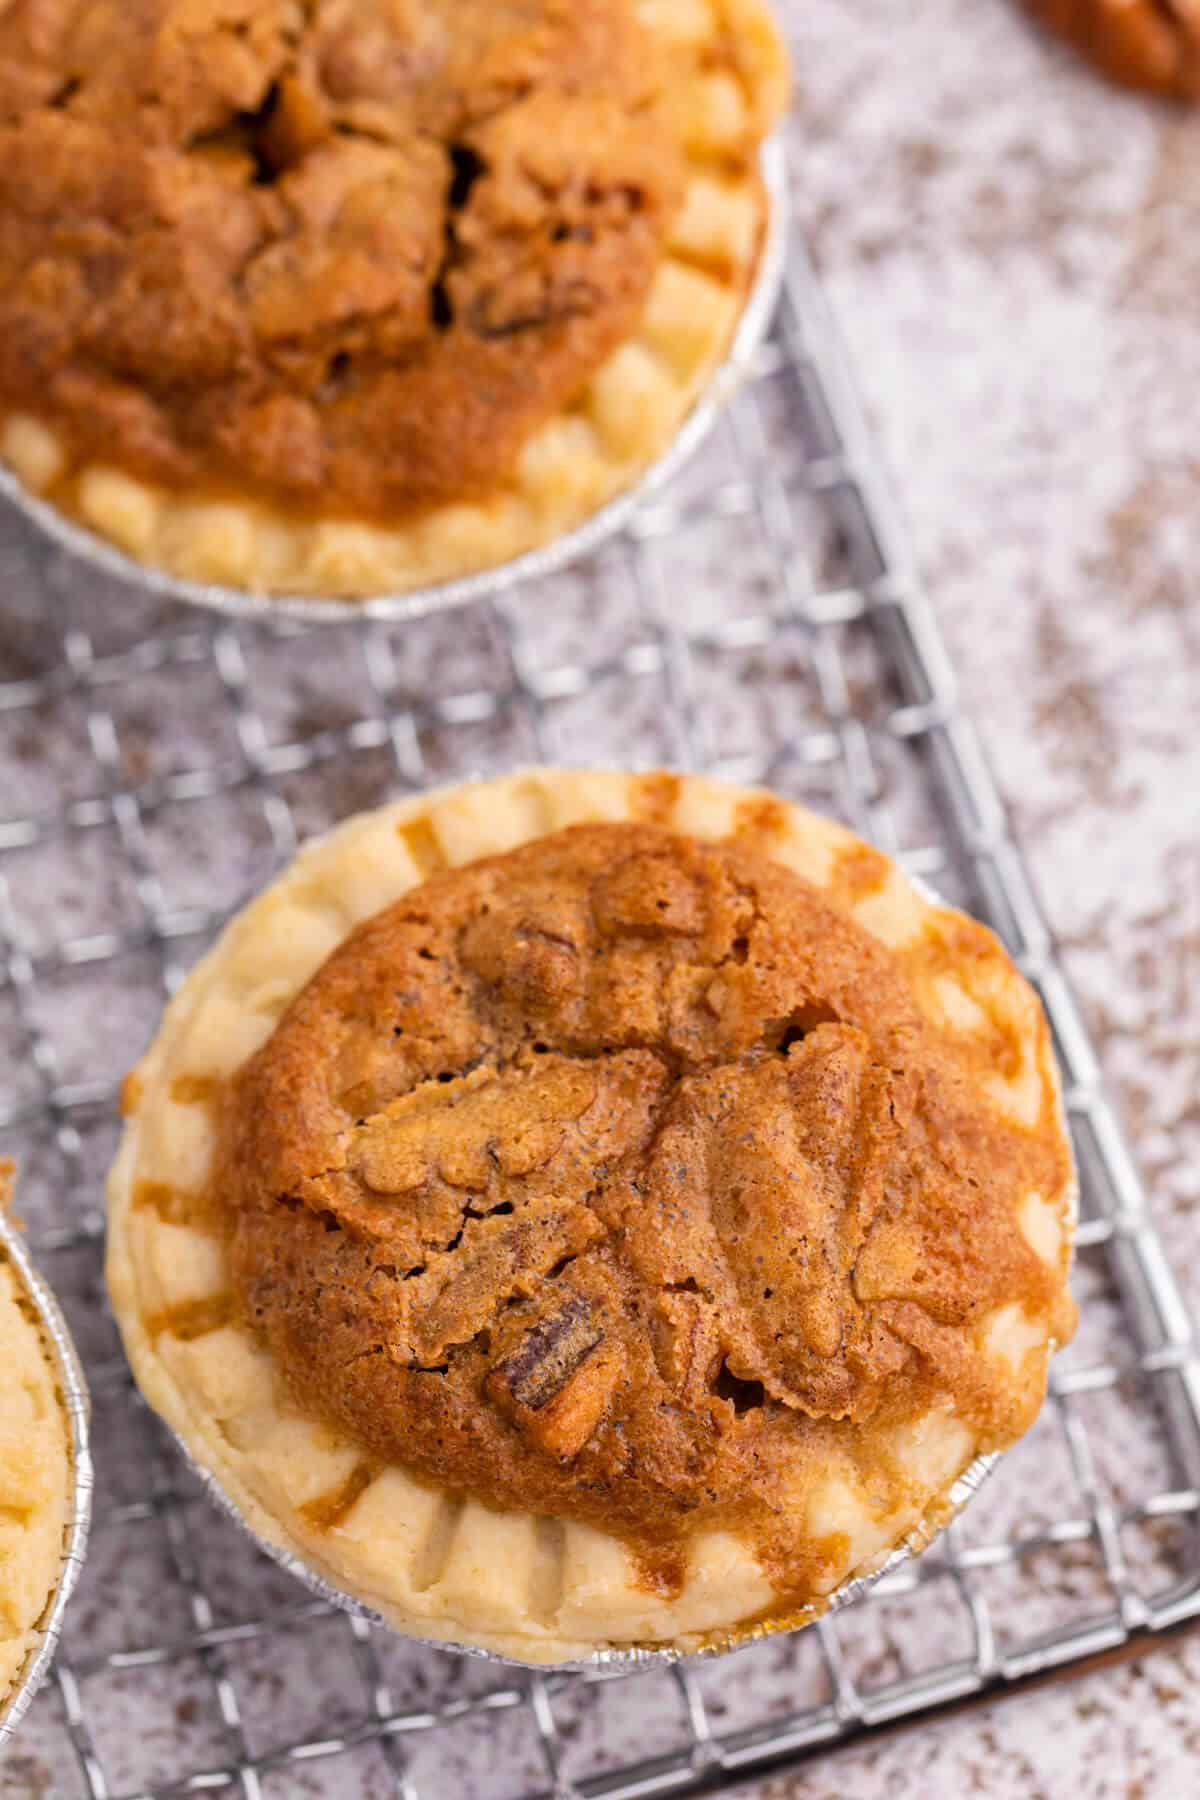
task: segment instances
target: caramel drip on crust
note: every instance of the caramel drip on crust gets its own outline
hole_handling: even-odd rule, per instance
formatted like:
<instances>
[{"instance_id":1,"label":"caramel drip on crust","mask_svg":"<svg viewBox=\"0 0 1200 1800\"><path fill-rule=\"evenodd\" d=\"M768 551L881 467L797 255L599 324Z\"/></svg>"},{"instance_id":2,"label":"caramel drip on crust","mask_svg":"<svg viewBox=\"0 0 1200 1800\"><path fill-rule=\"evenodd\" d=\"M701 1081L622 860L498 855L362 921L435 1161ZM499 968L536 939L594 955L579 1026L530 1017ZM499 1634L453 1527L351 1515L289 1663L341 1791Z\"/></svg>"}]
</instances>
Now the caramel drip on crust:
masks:
<instances>
[{"instance_id":1,"label":"caramel drip on crust","mask_svg":"<svg viewBox=\"0 0 1200 1800\"><path fill-rule=\"evenodd\" d=\"M769 794L761 794L741 802L737 810L733 835L739 842L765 850L775 841L787 833L789 822L789 810L784 802Z\"/></svg>"},{"instance_id":2,"label":"caramel drip on crust","mask_svg":"<svg viewBox=\"0 0 1200 1800\"><path fill-rule=\"evenodd\" d=\"M324 1532L331 1531L341 1524L378 1474L378 1466L366 1460L356 1465L338 1488L301 1504L299 1510L305 1520L312 1528Z\"/></svg>"},{"instance_id":3,"label":"caramel drip on crust","mask_svg":"<svg viewBox=\"0 0 1200 1800\"><path fill-rule=\"evenodd\" d=\"M217 1076L188 1073L183 1073L175 1077L170 1085L169 1096L172 1101L185 1105L214 1105L219 1101L223 1086L222 1081Z\"/></svg>"},{"instance_id":4,"label":"caramel drip on crust","mask_svg":"<svg viewBox=\"0 0 1200 1800\"><path fill-rule=\"evenodd\" d=\"M831 892L841 904L851 907L857 901L880 890L888 879L893 866L886 857L867 844L856 844L840 852L834 865Z\"/></svg>"},{"instance_id":5,"label":"caramel drip on crust","mask_svg":"<svg viewBox=\"0 0 1200 1800\"><path fill-rule=\"evenodd\" d=\"M143 1323L147 1335L153 1338L166 1334L183 1342L190 1342L216 1331L229 1323L234 1313L234 1305L230 1294L221 1294L183 1302L147 1315Z\"/></svg>"},{"instance_id":6,"label":"caramel drip on crust","mask_svg":"<svg viewBox=\"0 0 1200 1800\"><path fill-rule=\"evenodd\" d=\"M636 817L644 823L665 825L670 822L682 790L682 777L669 771L654 771L637 777L631 785L631 807Z\"/></svg>"},{"instance_id":7,"label":"caramel drip on crust","mask_svg":"<svg viewBox=\"0 0 1200 1800\"><path fill-rule=\"evenodd\" d=\"M422 812L414 819L397 825L397 832L423 877L441 872L446 866L446 860L428 816Z\"/></svg>"},{"instance_id":8,"label":"caramel drip on crust","mask_svg":"<svg viewBox=\"0 0 1200 1800\"><path fill-rule=\"evenodd\" d=\"M686 1548L678 1544L662 1546L640 1544L633 1547L637 1585L644 1591L661 1599L674 1600L682 1593L687 1581L689 1570Z\"/></svg>"},{"instance_id":9,"label":"caramel drip on crust","mask_svg":"<svg viewBox=\"0 0 1200 1800\"><path fill-rule=\"evenodd\" d=\"M131 1204L134 1210L150 1210L166 1223L181 1224L191 1222L206 1203L206 1197L194 1195L165 1183L142 1179L134 1185Z\"/></svg>"},{"instance_id":10,"label":"caramel drip on crust","mask_svg":"<svg viewBox=\"0 0 1200 1800\"><path fill-rule=\"evenodd\" d=\"M1113 81L1135 88L1183 99L1200 99L1200 16L1192 0L1022 0L1027 10L1048 29L1062 37Z\"/></svg>"},{"instance_id":11,"label":"caramel drip on crust","mask_svg":"<svg viewBox=\"0 0 1200 1800\"><path fill-rule=\"evenodd\" d=\"M1061 1209L1070 1171L1048 1063L1037 1121L1016 1125L979 1084L979 1048L934 1025L916 1002L904 963L802 879L742 842L702 843L645 822L574 827L430 878L350 934L231 1083L221 1118L211 1205L223 1221L239 1317L262 1338L297 1396L360 1444L368 1463L399 1463L436 1488L508 1510L584 1521L627 1538L653 1592L675 1592L696 1533L721 1528L748 1538L780 1592L801 1601L819 1591L843 1542L806 1526L803 1496L825 1466L854 1490L902 1498L913 1484L888 1447L900 1427L935 1408L954 1408L976 1442L1006 1442L1029 1422L1043 1368L1003 1369L980 1348L985 1322L1005 1306L1070 1333L1062 1269L1035 1253L1019 1222L1030 1193ZM668 778L643 788L641 808L670 809L677 799Z\"/></svg>"}]
</instances>

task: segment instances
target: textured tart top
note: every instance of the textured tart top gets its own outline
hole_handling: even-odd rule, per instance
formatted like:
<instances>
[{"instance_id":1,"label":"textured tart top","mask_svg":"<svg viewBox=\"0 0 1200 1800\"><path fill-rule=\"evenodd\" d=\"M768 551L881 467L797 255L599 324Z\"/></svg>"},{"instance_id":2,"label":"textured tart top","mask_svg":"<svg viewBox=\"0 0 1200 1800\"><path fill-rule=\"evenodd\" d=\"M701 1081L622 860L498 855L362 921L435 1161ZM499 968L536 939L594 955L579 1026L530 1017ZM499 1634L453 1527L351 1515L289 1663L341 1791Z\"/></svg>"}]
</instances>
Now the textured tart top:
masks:
<instances>
[{"instance_id":1,"label":"textured tart top","mask_svg":"<svg viewBox=\"0 0 1200 1800\"><path fill-rule=\"evenodd\" d=\"M785 1504L833 1430L868 1482L877 1433L950 1402L983 1449L1025 1427L1031 1401L978 1346L980 1322L1018 1300L1070 1332L1070 1300L1018 1221L1024 1195L1060 1196L1070 1173L1052 1091L1027 1126L980 1095L980 1068L1005 1064L1005 1042L951 1037L922 1015L893 953L796 874L741 844L703 843L650 824L579 825L430 879L357 929L309 983L232 1085L213 1199L229 1230L235 1293L299 1394L378 1456L494 1505L590 1521L642 1545L654 1579L667 1582L680 1540L703 1528L726 1527L751 1540L778 1590L808 1591L804 1524Z\"/></svg>"},{"instance_id":2,"label":"textured tart top","mask_svg":"<svg viewBox=\"0 0 1200 1800\"><path fill-rule=\"evenodd\" d=\"M51 1367L35 1318L0 1246L0 1707L28 1658L38 1624L58 1580L62 1560L68 1462L66 1427Z\"/></svg>"},{"instance_id":3,"label":"textured tart top","mask_svg":"<svg viewBox=\"0 0 1200 1800\"><path fill-rule=\"evenodd\" d=\"M1027 8L1046 25L1064 37L1116 82L1183 98L1200 98L1200 0L1023 0Z\"/></svg>"},{"instance_id":4,"label":"textured tart top","mask_svg":"<svg viewBox=\"0 0 1200 1800\"><path fill-rule=\"evenodd\" d=\"M491 488L534 425L564 403L635 322L681 191L681 154L663 118L661 61L623 0L127 0L16 0L0 10L0 394L55 420L75 446L166 484L257 485L276 497L389 513Z\"/></svg>"}]
</instances>

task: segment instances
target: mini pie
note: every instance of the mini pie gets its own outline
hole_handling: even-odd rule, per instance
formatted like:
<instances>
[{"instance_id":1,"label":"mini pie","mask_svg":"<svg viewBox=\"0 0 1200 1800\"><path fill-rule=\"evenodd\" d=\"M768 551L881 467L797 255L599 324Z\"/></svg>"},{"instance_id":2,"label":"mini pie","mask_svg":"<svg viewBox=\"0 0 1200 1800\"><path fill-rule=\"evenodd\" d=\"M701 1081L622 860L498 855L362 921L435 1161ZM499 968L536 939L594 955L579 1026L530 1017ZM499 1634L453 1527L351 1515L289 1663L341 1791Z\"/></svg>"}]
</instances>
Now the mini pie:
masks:
<instances>
[{"instance_id":1,"label":"mini pie","mask_svg":"<svg viewBox=\"0 0 1200 1800\"><path fill-rule=\"evenodd\" d=\"M50 1352L19 1277L0 1241L0 1715L38 1641L39 1625L59 1583L62 1568L70 1470L68 1430ZM6 1196L4 1178L0 1175L0 1205Z\"/></svg>"},{"instance_id":2,"label":"mini pie","mask_svg":"<svg viewBox=\"0 0 1200 1800\"><path fill-rule=\"evenodd\" d=\"M560 535L632 482L664 450L726 351L759 259L767 211L757 155L787 96L784 50L762 0L129 0L15 0L0 9L0 451L26 485L143 561L185 577L257 590L355 596L406 590L490 566Z\"/></svg>"},{"instance_id":3,"label":"mini pie","mask_svg":"<svg viewBox=\"0 0 1200 1800\"><path fill-rule=\"evenodd\" d=\"M304 851L282 878L240 915L183 987L126 1092L127 1130L110 1182L109 1288L140 1386L258 1535L412 1635L547 1664L614 1647L713 1648L813 1618L837 1586L944 1521L949 1490L975 1454L1008 1446L1037 1415L1050 1353L1074 1328L1068 1281L1074 1179L1046 1025L1036 998L989 931L923 898L888 860L836 825L762 793L694 777L534 770L402 801L351 821Z\"/></svg>"},{"instance_id":4,"label":"mini pie","mask_svg":"<svg viewBox=\"0 0 1200 1800\"><path fill-rule=\"evenodd\" d=\"M1182 99L1200 99L1200 0L1023 0L1023 4L1039 21L1065 39L1116 82Z\"/></svg>"}]
</instances>

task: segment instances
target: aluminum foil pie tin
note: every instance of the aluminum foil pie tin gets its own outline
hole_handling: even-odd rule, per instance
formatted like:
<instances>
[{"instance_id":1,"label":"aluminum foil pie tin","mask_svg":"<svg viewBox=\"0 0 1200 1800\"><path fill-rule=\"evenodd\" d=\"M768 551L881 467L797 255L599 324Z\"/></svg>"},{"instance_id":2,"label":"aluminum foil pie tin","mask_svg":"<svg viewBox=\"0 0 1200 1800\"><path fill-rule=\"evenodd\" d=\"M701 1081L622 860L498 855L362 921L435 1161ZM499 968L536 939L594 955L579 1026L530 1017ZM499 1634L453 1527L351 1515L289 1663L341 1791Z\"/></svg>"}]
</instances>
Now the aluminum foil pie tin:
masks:
<instances>
[{"instance_id":1,"label":"aluminum foil pie tin","mask_svg":"<svg viewBox=\"0 0 1200 1800\"><path fill-rule=\"evenodd\" d=\"M13 1267L19 1288L34 1310L54 1369L60 1400L66 1417L70 1463L62 1560L59 1578L40 1623L37 1640L12 1690L0 1703L0 1752L8 1741L48 1673L62 1629L65 1612L83 1566L91 1513L93 1474L89 1445L90 1405L82 1367L62 1313L52 1291L35 1268L20 1233L0 1209L0 1251Z\"/></svg>"},{"instance_id":2,"label":"aluminum foil pie tin","mask_svg":"<svg viewBox=\"0 0 1200 1800\"><path fill-rule=\"evenodd\" d=\"M664 454L635 483L589 516L582 524L547 543L493 567L423 588L359 599L293 594L272 595L185 579L136 560L26 488L11 468L0 460L0 493L49 537L79 561L147 595L174 600L244 619L340 623L356 620L403 621L506 592L521 583L546 577L585 557L626 526L635 510L648 498L660 491L678 472L708 436L728 402L743 383L771 323L785 273L788 206L786 156L781 138L770 139L760 152L760 169L767 198L766 219L758 263L730 348Z\"/></svg>"},{"instance_id":3,"label":"aluminum foil pie tin","mask_svg":"<svg viewBox=\"0 0 1200 1800\"><path fill-rule=\"evenodd\" d=\"M697 1649L647 1645L599 1648L586 1658L534 1665L480 1647L432 1638L411 1638L431 1649L517 1668L535 1668L540 1674L577 1673L598 1669L625 1670L721 1656L766 1638L803 1628L858 1601L879 1582L922 1553L959 1516L997 1464L1001 1453L975 1456L951 1486L937 1510L937 1520L917 1526L877 1565L846 1580L827 1597L823 1605L761 1627L736 1628ZM253 1540L257 1548L322 1601L346 1613L388 1630L393 1630L381 1614L326 1579L299 1555L262 1536L251 1524L215 1475L196 1461L183 1439L172 1429L171 1434L182 1457L211 1500Z\"/></svg>"}]
</instances>

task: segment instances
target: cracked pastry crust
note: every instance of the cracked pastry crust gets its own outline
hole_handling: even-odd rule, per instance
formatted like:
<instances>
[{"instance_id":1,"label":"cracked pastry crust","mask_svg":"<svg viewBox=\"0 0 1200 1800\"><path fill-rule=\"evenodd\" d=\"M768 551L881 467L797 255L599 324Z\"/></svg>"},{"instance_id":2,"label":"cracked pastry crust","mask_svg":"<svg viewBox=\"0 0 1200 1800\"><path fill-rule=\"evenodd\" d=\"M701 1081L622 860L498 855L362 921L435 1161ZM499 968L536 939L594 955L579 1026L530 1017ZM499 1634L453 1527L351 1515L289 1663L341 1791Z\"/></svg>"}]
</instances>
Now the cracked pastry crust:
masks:
<instances>
[{"instance_id":1,"label":"cracked pastry crust","mask_svg":"<svg viewBox=\"0 0 1200 1800\"><path fill-rule=\"evenodd\" d=\"M0 11L0 452L27 486L144 562L190 579L270 592L349 597L406 591L488 567L560 536L625 488L664 451L727 350L759 260L767 213L757 156L787 97L785 54L764 0L247 0L134 0L116 12L102 0L16 0Z\"/></svg>"},{"instance_id":2,"label":"cracked pastry crust","mask_svg":"<svg viewBox=\"0 0 1200 1800\"><path fill-rule=\"evenodd\" d=\"M1200 0L1022 0L1023 5L1045 26L1069 42L1114 82L1182 99L1200 99Z\"/></svg>"},{"instance_id":3,"label":"cracked pastry crust","mask_svg":"<svg viewBox=\"0 0 1200 1800\"><path fill-rule=\"evenodd\" d=\"M50 1356L14 1268L0 1245L0 1712L36 1645L39 1624L59 1583L67 1509L70 1462L67 1427Z\"/></svg>"},{"instance_id":4,"label":"cracked pastry crust","mask_svg":"<svg viewBox=\"0 0 1200 1800\"><path fill-rule=\"evenodd\" d=\"M766 794L696 777L536 770L417 797L352 820L302 853L284 876L237 918L170 1005L157 1039L126 1087L127 1128L110 1180L109 1284L128 1353L143 1390L257 1533L413 1635L548 1664L614 1646L717 1647L812 1618L835 1587L941 1523L949 1489L974 1455L1009 1445L1037 1415L1050 1352L1074 1327L1067 1285L1075 1189L1047 1029L1036 999L990 932L919 895L892 864L844 829Z\"/></svg>"}]
</instances>

